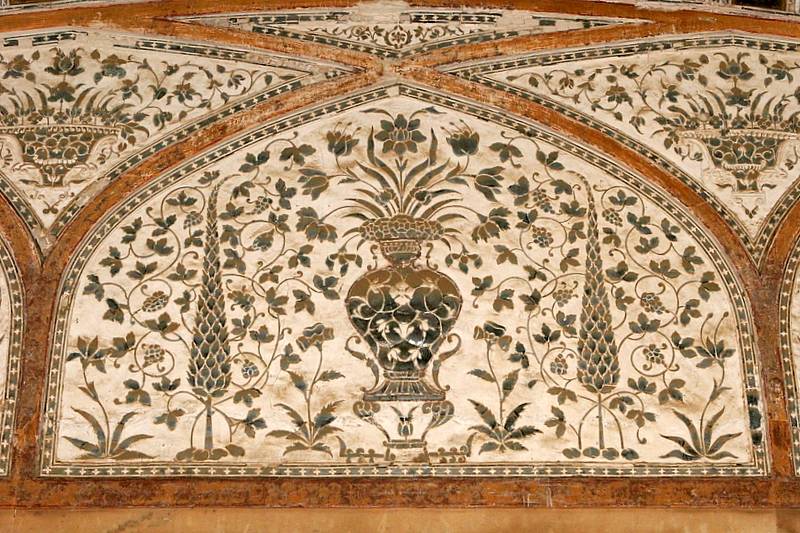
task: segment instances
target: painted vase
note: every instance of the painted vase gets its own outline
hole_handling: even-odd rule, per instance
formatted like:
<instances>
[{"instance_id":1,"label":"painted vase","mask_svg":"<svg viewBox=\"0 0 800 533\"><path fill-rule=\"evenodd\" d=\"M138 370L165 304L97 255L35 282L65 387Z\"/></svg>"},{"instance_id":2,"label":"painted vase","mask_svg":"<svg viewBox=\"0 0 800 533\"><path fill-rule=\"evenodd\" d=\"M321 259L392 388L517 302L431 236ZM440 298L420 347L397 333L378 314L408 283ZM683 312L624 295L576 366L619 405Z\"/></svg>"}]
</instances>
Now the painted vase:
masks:
<instances>
[{"instance_id":1,"label":"painted vase","mask_svg":"<svg viewBox=\"0 0 800 533\"><path fill-rule=\"evenodd\" d=\"M75 168L87 164L95 153L102 150L101 145L112 146L119 136L122 129L116 127L98 126L90 124L56 124L54 125L44 125L0 127L0 136L11 140L17 145L16 154L23 163L36 167L42 174L42 185L55 187L64 185L65 178Z\"/></svg>"},{"instance_id":2,"label":"painted vase","mask_svg":"<svg viewBox=\"0 0 800 533\"><path fill-rule=\"evenodd\" d=\"M713 166L730 175L734 179L730 184L736 194L760 194L764 179L784 177L777 167L784 159L785 153L789 146L800 141L800 134L789 131L747 128L733 128L725 130L711 129L685 130L677 132L680 139L696 141Z\"/></svg>"},{"instance_id":3,"label":"painted vase","mask_svg":"<svg viewBox=\"0 0 800 533\"><path fill-rule=\"evenodd\" d=\"M437 222L419 219L404 215L364 222L359 231L366 240L377 242L387 265L365 272L349 289L345 302L349 319L358 333L368 345L376 361L383 370L383 381L374 388L364 392L364 401L442 401L445 396L445 391L425 380L426 370L457 320L463 301L458 288L452 279L432 268L418 265L422 242L440 239L443 229Z\"/></svg>"}]
</instances>

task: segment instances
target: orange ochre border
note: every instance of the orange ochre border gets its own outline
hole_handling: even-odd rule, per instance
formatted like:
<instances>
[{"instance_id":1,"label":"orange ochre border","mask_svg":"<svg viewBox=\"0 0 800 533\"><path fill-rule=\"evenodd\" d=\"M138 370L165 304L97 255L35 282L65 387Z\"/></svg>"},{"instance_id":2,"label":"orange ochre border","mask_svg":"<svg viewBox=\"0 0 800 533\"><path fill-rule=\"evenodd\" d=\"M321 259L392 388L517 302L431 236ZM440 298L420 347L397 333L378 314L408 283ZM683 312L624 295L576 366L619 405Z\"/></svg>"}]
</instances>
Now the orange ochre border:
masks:
<instances>
[{"instance_id":1,"label":"orange ochre border","mask_svg":"<svg viewBox=\"0 0 800 533\"><path fill-rule=\"evenodd\" d=\"M760 270L719 214L683 183L632 150L586 126L529 101L436 71L436 67L447 63L547 49L661 35L731 30L786 37L800 37L800 17L760 18L755 11L747 16L693 9L652 9L634 5L576 0L472 0L411 2L415 5L451 7L465 5L640 19L648 23L529 36L440 50L399 61L381 61L364 54L323 45L172 21L168 17L225 12L350 5L338 0L275 1L231 0L166 0L142 3L102 5L13 13L0 17L2 32L90 26L155 36L205 40L333 61L359 67L360 72L283 95L221 121L164 150L119 177L79 212L44 258L6 198L0 198L0 229L19 264L26 302L26 324L10 476L0 480L0 507L233 506L299 507L303 506L426 507L593 507L646 506L755 508L800 506L800 479L793 475L791 435L779 345L779 299L784 269L800 228L800 205L795 205L783 219ZM752 308L763 377L772 472L765 478L675 478L400 479L349 478L345 479L67 479L38 477L38 439L52 315L62 272L84 235L106 213L139 187L204 149L246 129L318 101L372 85L384 77L404 79L497 106L545 124L601 150L670 191L721 243L744 286Z\"/></svg>"}]
</instances>

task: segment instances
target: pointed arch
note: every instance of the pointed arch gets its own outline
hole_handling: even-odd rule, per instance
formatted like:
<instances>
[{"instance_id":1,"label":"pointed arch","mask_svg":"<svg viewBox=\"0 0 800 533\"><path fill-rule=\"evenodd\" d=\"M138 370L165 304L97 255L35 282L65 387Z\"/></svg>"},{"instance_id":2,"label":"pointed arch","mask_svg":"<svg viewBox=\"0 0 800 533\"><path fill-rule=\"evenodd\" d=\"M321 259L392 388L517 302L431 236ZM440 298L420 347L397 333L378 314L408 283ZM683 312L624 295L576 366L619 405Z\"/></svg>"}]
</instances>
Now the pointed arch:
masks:
<instances>
[{"instance_id":1,"label":"pointed arch","mask_svg":"<svg viewBox=\"0 0 800 533\"><path fill-rule=\"evenodd\" d=\"M602 155L548 129L476 102L400 83L359 92L275 120L221 144L151 181L102 217L71 256L59 288L42 425L42 474L46 476L195 475L353 476L462 475L765 475L769 465L761 419L761 386L747 295L717 241L661 190ZM417 292L401 315L384 316L378 296L411 285ZM404 266L389 271L358 242L371 240L387 259ZM430 318L428 327L405 321L416 312ZM429 255L412 268L406 261L423 251ZM390 458L402 455L410 468L396 467ZM399 364L413 354L415 371ZM419 452L438 460L417 463ZM593 411L601 415L598 422L584 422Z\"/></svg>"},{"instance_id":2,"label":"pointed arch","mask_svg":"<svg viewBox=\"0 0 800 533\"><path fill-rule=\"evenodd\" d=\"M0 399L0 461L0 475L5 476L9 474L14 449L15 413L16 415L23 342L23 333L25 328L24 295L21 278L21 274L12 254L10 246L0 234Z\"/></svg>"}]
</instances>

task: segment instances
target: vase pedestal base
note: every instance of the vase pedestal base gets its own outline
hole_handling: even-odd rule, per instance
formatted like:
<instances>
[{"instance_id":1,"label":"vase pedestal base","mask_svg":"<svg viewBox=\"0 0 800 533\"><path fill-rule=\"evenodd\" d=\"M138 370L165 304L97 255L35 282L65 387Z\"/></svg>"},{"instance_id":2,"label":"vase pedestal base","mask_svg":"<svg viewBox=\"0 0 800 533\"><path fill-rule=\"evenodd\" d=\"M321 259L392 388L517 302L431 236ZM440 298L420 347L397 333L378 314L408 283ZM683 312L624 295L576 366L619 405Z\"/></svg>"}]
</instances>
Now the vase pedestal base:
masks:
<instances>
[{"instance_id":1,"label":"vase pedestal base","mask_svg":"<svg viewBox=\"0 0 800 533\"><path fill-rule=\"evenodd\" d=\"M444 401L446 392L422 380L421 372L408 372L386 371L384 375L384 381L375 388L364 393L363 399L370 402L415 401Z\"/></svg>"},{"instance_id":2,"label":"vase pedestal base","mask_svg":"<svg viewBox=\"0 0 800 533\"><path fill-rule=\"evenodd\" d=\"M387 451L393 458L392 462L397 463L428 463L427 444L425 440L417 439L392 439L385 443L387 447Z\"/></svg>"}]
</instances>

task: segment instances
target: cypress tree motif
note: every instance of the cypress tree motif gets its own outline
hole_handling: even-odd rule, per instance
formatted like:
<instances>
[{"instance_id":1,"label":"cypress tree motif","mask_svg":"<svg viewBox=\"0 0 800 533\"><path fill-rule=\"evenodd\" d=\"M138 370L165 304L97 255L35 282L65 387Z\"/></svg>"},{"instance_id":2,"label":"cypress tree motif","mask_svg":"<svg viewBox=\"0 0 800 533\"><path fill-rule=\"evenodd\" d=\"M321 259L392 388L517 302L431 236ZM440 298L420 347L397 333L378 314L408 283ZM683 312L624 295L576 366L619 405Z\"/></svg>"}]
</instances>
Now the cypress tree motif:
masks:
<instances>
[{"instance_id":1,"label":"cypress tree motif","mask_svg":"<svg viewBox=\"0 0 800 533\"><path fill-rule=\"evenodd\" d=\"M582 179L587 191L588 201L588 216L585 269L585 281L581 312L578 348L577 376L579 380L588 391L597 395L597 400L600 449L604 448L602 410L602 395L611 392L619 381L620 375L616 344L612 325L608 294L606 287L601 254L596 207L589 183Z\"/></svg>"},{"instance_id":2,"label":"cypress tree motif","mask_svg":"<svg viewBox=\"0 0 800 533\"><path fill-rule=\"evenodd\" d=\"M213 447L212 414L212 399L224 394L231 382L231 362L221 269L219 240L217 230L217 199L220 186L216 185L209 196L206 219L206 237L204 248L202 283L198 299L190 361L188 372L188 380L197 393L206 396L206 427L204 448L210 451Z\"/></svg>"}]
</instances>

